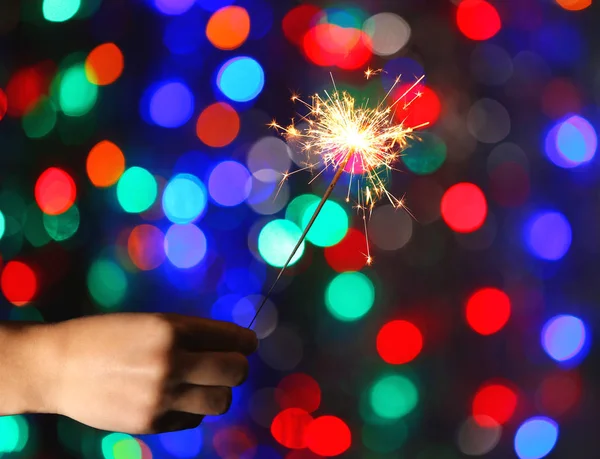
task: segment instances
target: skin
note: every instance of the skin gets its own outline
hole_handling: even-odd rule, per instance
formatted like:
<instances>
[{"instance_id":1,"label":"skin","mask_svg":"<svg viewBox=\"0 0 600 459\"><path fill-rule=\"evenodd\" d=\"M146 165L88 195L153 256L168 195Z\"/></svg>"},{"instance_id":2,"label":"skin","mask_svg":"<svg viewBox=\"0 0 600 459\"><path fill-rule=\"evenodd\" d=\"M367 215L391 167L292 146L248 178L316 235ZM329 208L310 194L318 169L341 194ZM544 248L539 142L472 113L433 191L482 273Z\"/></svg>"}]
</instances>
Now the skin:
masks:
<instances>
[{"instance_id":1,"label":"skin","mask_svg":"<svg viewBox=\"0 0 600 459\"><path fill-rule=\"evenodd\" d=\"M127 314L123 313L80 318L56 324L0 323L0 406L0 416L27 413L50 413L64 415L98 429L136 434L145 434L188 429L198 426L205 415L219 415L225 413L231 404L232 388L241 384L249 374L247 356L256 350L258 341L254 332L230 323L170 314Z\"/></svg>"}]
</instances>

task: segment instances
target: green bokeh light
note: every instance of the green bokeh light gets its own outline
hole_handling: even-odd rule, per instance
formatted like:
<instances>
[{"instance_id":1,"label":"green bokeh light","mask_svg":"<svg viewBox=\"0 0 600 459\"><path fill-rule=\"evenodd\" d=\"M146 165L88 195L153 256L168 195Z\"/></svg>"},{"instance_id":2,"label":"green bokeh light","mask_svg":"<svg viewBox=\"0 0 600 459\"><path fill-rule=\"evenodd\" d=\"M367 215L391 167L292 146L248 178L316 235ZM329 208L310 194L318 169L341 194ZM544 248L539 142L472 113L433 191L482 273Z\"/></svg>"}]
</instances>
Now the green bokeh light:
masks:
<instances>
[{"instance_id":1,"label":"green bokeh light","mask_svg":"<svg viewBox=\"0 0 600 459\"><path fill-rule=\"evenodd\" d=\"M387 453L397 450L403 445L407 437L407 431L406 427L402 421L386 425L364 425L362 429L362 440L364 445L369 449L376 452Z\"/></svg>"},{"instance_id":2,"label":"green bokeh light","mask_svg":"<svg viewBox=\"0 0 600 459\"><path fill-rule=\"evenodd\" d=\"M44 322L43 317L37 308L30 306L26 307L21 307L11 308L9 315L10 321L36 322Z\"/></svg>"},{"instance_id":3,"label":"green bokeh light","mask_svg":"<svg viewBox=\"0 0 600 459\"><path fill-rule=\"evenodd\" d=\"M121 433L111 433L103 438L101 445L102 453L105 459L142 459L142 449L138 441L133 437L129 435Z\"/></svg>"},{"instance_id":4,"label":"green bokeh light","mask_svg":"<svg viewBox=\"0 0 600 459\"><path fill-rule=\"evenodd\" d=\"M317 196L312 194L303 194L293 199L288 205L286 209L285 218L295 223L298 227L302 227L302 221L305 211L309 207L314 203L318 203L321 199Z\"/></svg>"},{"instance_id":5,"label":"green bokeh light","mask_svg":"<svg viewBox=\"0 0 600 459\"><path fill-rule=\"evenodd\" d=\"M22 125L26 135L30 138L42 138L52 131L56 123L57 117L54 105L51 99L43 97L32 110L23 116L22 121Z\"/></svg>"},{"instance_id":6,"label":"green bokeh light","mask_svg":"<svg viewBox=\"0 0 600 459\"><path fill-rule=\"evenodd\" d=\"M270 265L276 267L283 267L290 255L301 235L301 231L299 227L292 222L287 220L278 219L270 222L262 228L258 238L258 251L265 261ZM289 265L295 264L300 259L304 252L305 245L303 241Z\"/></svg>"},{"instance_id":7,"label":"green bokeh light","mask_svg":"<svg viewBox=\"0 0 600 459\"><path fill-rule=\"evenodd\" d=\"M411 143L409 147L403 152L402 159L406 167L412 172L419 175L425 175L430 174L438 170L445 161L447 153L447 148L443 140L434 134L425 132L419 134L419 138L415 141Z\"/></svg>"},{"instance_id":8,"label":"green bokeh light","mask_svg":"<svg viewBox=\"0 0 600 459\"><path fill-rule=\"evenodd\" d=\"M374 288L370 279L363 274L358 272L346 272L338 275L331 281L326 290L325 300L327 308L334 317L343 321L351 321L359 319L365 315L371 308L374 302Z\"/></svg>"},{"instance_id":9,"label":"green bokeh light","mask_svg":"<svg viewBox=\"0 0 600 459\"><path fill-rule=\"evenodd\" d=\"M50 22L63 22L72 18L78 11L81 4L81 0L44 0L42 6L42 12L45 19Z\"/></svg>"},{"instance_id":10,"label":"green bokeh light","mask_svg":"<svg viewBox=\"0 0 600 459\"><path fill-rule=\"evenodd\" d=\"M114 309L123 299L126 293L127 287L127 279L122 269L113 262L105 260L97 260L91 267L89 271L87 280L89 292L95 301L101 306L106 309Z\"/></svg>"},{"instance_id":11,"label":"green bokeh light","mask_svg":"<svg viewBox=\"0 0 600 459\"><path fill-rule=\"evenodd\" d=\"M21 452L25 447L29 439L29 427L26 419L21 416L4 416L0 418L0 453L12 453Z\"/></svg>"},{"instance_id":12,"label":"green bokeh light","mask_svg":"<svg viewBox=\"0 0 600 459\"><path fill-rule=\"evenodd\" d=\"M25 237L33 247L41 247L47 244L51 239L45 228L43 219L44 215L37 204L31 204L27 209L23 221L23 232Z\"/></svg>"},{"instance_id":13,"label":"green bokeh light","mask_svg":"<svg viewBox=\"0 0 600 459\"><path fill-rule=\"evenodd\" d=\"M150 208L157 198L158 186L155 177L148 171L140 167L131 167L124 172L117 184L117 196L119 203L124 210L129 213L140 213L145 211Z\"/></svg>"},{"instance_id":14,"label":"green bokeh light","mask_svg":"<svg viewBox=\"0 0 600 459\"><path fill-rule=\"evenodd\" d=\"M6 226L4 214L0 211L0 239L2 239L2 237L4 234Z\"/></svg>"},{"instance_id":15,"label":"green bokeh light","mask_svg":"<svg viewBox=\"0 0 600 459\"><path fill-rule=\"evenodd\" d=\"M58 215L51 215L43 214L43 221L44 227L50 237L56 241L63 241L68 239L74 235L79 227L80 221L80 214L76 205L74 203L65 213Z\"/></svg>"},{"instance_id":16,"label":"green bokeh light","mask_svg":"<svg viewBox=\"0 0 600 459\"><path fill-rule=\"evenodd\" d=\"M327 247L332 246L340 242L345 236L348 230L349 221L345 210L337 202L327 200L307 235L307 240L316 245L322 247ZM306 228L319 203L315 202L307 207L302 218L302 229Z\"/></svg>"},{"instance_id":17,"label":"green bokeh light","mask_svg":"<svg viewBox=\"0 0 600 459\"><path fill-rule=\"evenodd\" d=\"M382 377L375 382L370 389L369 396L372 409L378 416L388 419L398 419L403 417L410 413L416 406L418 402L418 392L413 382L405 376L394 374Z\"/></svg>"},{"instance_id":18,"label":"green bokeh light","mask_svg":"<svg viewBox=\"0 0 600 459\"><path fill-rule=\"evenodd\" d=\"M67 69L61 77L59 91L59 103L62 110L67 116L82 116L89 112L94 106L96 102L98 94L98 87L87 80L84 63L79 63Z\"/></svg>"}]
</instances>

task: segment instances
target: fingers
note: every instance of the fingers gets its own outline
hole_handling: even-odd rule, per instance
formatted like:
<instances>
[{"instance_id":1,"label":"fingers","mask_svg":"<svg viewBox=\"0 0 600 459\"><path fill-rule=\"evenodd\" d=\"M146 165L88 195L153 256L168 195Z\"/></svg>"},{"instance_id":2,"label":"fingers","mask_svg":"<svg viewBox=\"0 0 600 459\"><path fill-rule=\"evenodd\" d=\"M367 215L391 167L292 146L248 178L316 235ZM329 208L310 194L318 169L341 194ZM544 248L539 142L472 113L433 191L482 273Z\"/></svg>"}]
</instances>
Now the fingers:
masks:
<instances>
[{"instance_id":1,"label":"fingers","mask_svg":"<svg viewBox=\"0 0 600 459\"><path fill-rule=\"evenodd\" d=\"M168 411L163 415L156 419L152 427L152 432L161 432L161 433L192 429L198 427L202 422L204 416L185 412Z\"/></svg>"},{"instance_id":2,"label":"fingers","mask_svg":"<svg viewBox=\"0 0 600 459\"><path fill-rule=\"evenodd\" d=\"M179 389L173 396L171 407L172 410L199 415L221 415L228 411L232 400L232 391L230 387L182 385Z\"/></svg>"},{"instance_id":3,"label":"fingers","mask_svg":"<svg viewBox=\"0 0 600 459\"><path fill-rule=\"evenodd\" d=\"M198 353L186 352L179 352L175 357L176 361L177 377L181 382L188 384L202 386L219 386L234 387L243 383L246 379L248 375L248 362L245 356L240 353L234 352L202 352Z\"/></svg>"},{"instance_id":4,"label":"fingers","mask_svg":"<svg viewBox=\"0 0 600 459\"><path fill-rule=\"evenodd\" d=\"M176 329L177 341L177 345L190 351L224 351L239 352L245 355L249 355L255 351L258 345L258 340L254 331L244 328L232 323L178 315L174 314L169 316Z\"/></svg>"}]
</instances>

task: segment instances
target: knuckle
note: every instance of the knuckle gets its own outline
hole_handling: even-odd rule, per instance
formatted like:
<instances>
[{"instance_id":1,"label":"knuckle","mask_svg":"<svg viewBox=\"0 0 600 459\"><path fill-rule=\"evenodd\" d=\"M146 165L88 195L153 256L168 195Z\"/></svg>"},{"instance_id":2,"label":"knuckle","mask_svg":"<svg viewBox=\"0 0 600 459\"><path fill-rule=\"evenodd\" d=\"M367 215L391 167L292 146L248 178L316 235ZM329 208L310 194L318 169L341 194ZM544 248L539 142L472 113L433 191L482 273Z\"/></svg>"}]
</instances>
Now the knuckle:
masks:
<instances>
[{"instance_id":1,"label":"knuckle","mask_svg":"<svg viewBox=\"0 0 600 459\"><path fill-rule=\"evenodd\" d=\"M147 318L146 328L148 332L149 339L151 339L153 344L160 350L168 351L174 347L176 335L175 329L168 317L158 314L154 315L149 315Z\"/></svg>"},{"instance_id":2,"label":"knuckle","mask_svg":"<svg viewBox=\"0 0 600 459\"><path fill-rule=\"evenodd\" d=\"M230 388L219 388L215 390L213 395L211 398L212 404L212 408L217 415L221 415L226 413L229 409L231 405L232 401L232 392Z\"/></svg>"},{"instance_id":3,"label":"knuckle","mask_svg":"<svg viewBox=\"0 0 600 459\"><path fill-rule=\"evenodd\" d=\"M234 354L235 357L232 359L232 363L229 365L228 372L230 376L232 382L234 386L238 386L242 384L248 377L249 367L248 360L241 354Z\"/></svg>"}]
</instances>

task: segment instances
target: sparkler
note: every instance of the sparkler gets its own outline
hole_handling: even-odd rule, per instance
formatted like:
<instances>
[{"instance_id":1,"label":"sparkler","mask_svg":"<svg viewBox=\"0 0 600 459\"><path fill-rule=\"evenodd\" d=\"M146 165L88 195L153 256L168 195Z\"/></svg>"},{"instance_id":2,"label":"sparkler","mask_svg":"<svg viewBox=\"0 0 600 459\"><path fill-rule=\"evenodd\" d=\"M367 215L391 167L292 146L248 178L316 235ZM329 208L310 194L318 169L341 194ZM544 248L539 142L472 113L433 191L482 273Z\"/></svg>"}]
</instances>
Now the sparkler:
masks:
<instances>
[{"instance_id":1,"label":"sparkler","mask_svg":"<svg viewBox=\"0 0 600 459\"><path fill-rule=\"evenodd\" d=\"M423 127L429 123L411 127L395 122L396 111L401 101L405 110L422 94L418 91L409 101L407 97L425 77L421 77L391 104L385 104L400 81L399 76L383 99L373 108L368 108L367 101L360 106L347 92L339 91L332 76L333 92L324 91L325 97L318 94L311 97L311 103L305 102L297 95L292 95L292 101L302 103L308 110L308 114L301 117L301 121L306 122L308 127L299 130L294 123L284 128L275 121L269 125L283 134L288 141L298 142L307 157L307 167L297 170L313 169L318 163L323 163L324 167L315 178L329 168L337 171L291 253L257 310L248 328L252 326L265 303L301 245L344 172L351 173L346 199L349 203L353 182L357 183L358 199L355 207L362 215L367 243L366 263L372 264L367 231L367 216L371 214L376 201L385 197L396 209L404 208L404 199L393 196L386 187L386 177L382 176L389 173L412 137L414 130ZM365 73L366 80L382 71L367 69ZM286 172L282 180L282 184L292 173ZM318 161L312 162L313 157Z\"/></svg>"}]
</instances>

